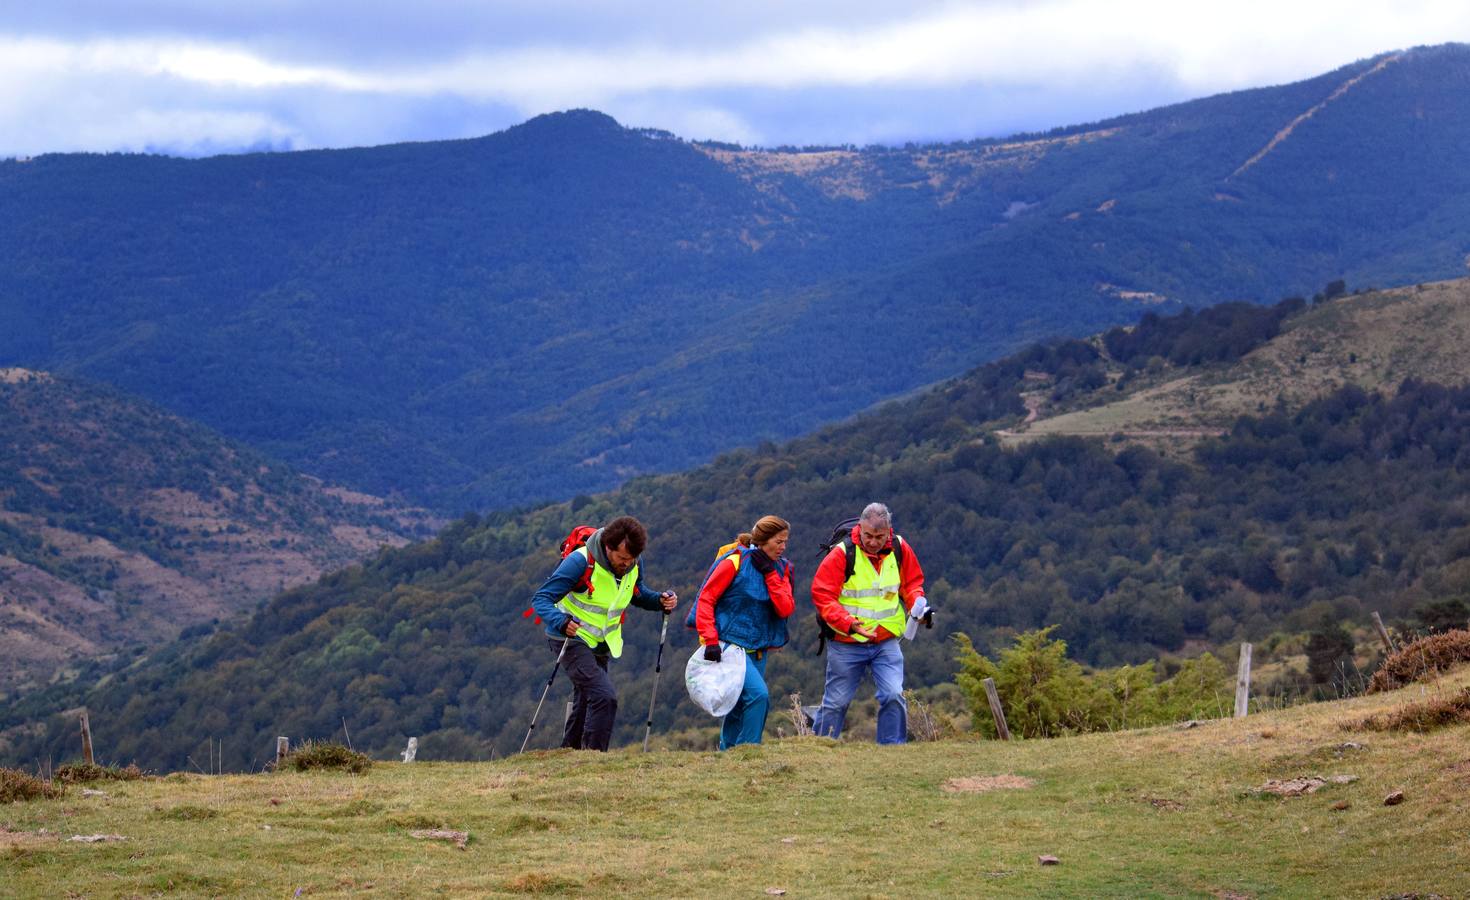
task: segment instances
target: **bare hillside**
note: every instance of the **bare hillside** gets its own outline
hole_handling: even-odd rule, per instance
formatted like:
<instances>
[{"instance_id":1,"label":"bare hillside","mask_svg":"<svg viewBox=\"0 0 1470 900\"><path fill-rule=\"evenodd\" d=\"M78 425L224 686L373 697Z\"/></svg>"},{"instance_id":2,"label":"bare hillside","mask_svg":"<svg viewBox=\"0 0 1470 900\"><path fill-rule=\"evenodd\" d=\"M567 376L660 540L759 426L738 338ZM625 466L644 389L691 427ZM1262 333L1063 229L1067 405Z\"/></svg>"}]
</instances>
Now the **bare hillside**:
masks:
<instances>
[{"instance_id":1,"label":"bare hillside","mask_svg":"<svg viewBox=\"0 0 1470 900\"><path fill-rule=\"evenodd\" d=\"M229 617L282 590L364 557L383 544L399 545L435 524L422 514L369 496L332 489L229 442L208 430L106 389L21 369L0 371L0 692L46 681L76 661L170 640L184 628Z\"/></svg>"}]
</instances>

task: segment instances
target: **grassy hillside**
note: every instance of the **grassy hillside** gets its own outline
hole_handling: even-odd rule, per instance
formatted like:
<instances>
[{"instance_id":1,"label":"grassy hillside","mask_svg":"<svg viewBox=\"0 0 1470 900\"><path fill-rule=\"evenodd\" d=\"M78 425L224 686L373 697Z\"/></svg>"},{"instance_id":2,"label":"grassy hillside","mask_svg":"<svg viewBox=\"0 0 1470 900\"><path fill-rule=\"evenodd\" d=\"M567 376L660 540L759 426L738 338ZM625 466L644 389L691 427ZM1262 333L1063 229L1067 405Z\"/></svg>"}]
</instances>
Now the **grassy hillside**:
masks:
<instances>
[{"instance_id":1,"label":"grassy hillside","mask_svg":"<svg viewBox=\"0 0 1470 900\"><path fill-rule=\"evenodd\" d=\"M1048 435L1119 436L1132 440L1188 445L1229 428L1240 415L1255 414L1281 404L1295 410L1350 383L1371 391L1395 392L1406 379L1458 384L1470 370L1470 280L1460 279L1345 297L1319 304L1284 323L1284 333L1238 360L1201 371L1156 364L1151 374L1115 362L1109 369L1119 399L1109 400L1106 393L1081 399L1069 408L1053 409L1042 391L1032 393L1037 416L1007 433L1019 441Z\"/></svg>"},{"instance_id":2,"label":"grassy hillside","mask_svg":"<svg viewBox=\"0 0 1470 900\"><path fill-rule=\"evenodd\" d=\"M1453 163L1470 138L1470 48L1453 45L1383 55L1292 85L1235 93L1046 134L939 146L791 151L690 144L664 132L632 131L592 111L553 114L478 140L197 160L74 154L0 163L0 299L0 363L81 374L141 394L326 479L380 495L396 492L454 514L607 489L634 475L695 465L732 446L789 438L1054 334L1088 334L1155 308L1277 298L1345 277L1355 284L1402 284L1463 274L1470 237L1470 171ZM767 402L738 386L776 360L785 388ZM858 383L853 361L878 361Z\"/></svg>"},{"instance_id":3,"label":"grassy hillside","mask_svg":"<svg viewBox=\"0 0 1470 900\"><path fill-rule=\"evenodd\" d=\"M63 710L86 704L98 733L124 759L178 768L212 735L226 738L227 767L241 770L275 734L327 737L348 724L360 747L385 755L418 735L425 759L474 759L516 748L550 662L541 632L520 614L555 562L555 545L571 526L631 512L647 522L652 538L645 562L651 584L676 587L688 603L715 547L766 512L791 519L799 594L805 598L815 545L836 522L874 498L885 500L925 569L939 624L907 648L909 684L935 697L957 671L949 635L962 630L987 654L1007 645L1016 632L1054 624L1078 660L1109 667L1251 640L1285 646L1326 620L1363 625L1376 610L1392 621L1410 619L1421 605L1470 595L1470 388L1407 382L1397 392L1370 392L1351 384L1298 409L1273 407L1236 420L1225 433L1176 458L1126 443L1063 437L1008 447L995 435L1025 418L1025 400L1042 386L1054 407L1095 405L1157 380L1228 371L1238 359L1292 336L1318 309L1291 302L1271 309L1243 304L1144 322L1126 336L1040 345L908 399L788 444L734 452L687 474L635 479L613 494L458 521L431 541L384 553L275 598L250 620L176 645L134 664L95 667L68 690L33 695L0 712L0 744L7 758L31 763L59 753L76 727ZM816 635L804 602L788 649L774 657L768 674L774 697L820 692L822 659L809 656ZM626 697L648 696L658 618L633 611L626 653L613 672ZM686 731L690 747L709 743L708 721L676 693L656 716L664 730ZM667 660L687 655L692 638L676 623ZM616 742L638 739L640 716L622 715ZM1378 301L1366 295L1329 301L1342 310ZM1103 355L1097 343L1117 346L1127 364Z\"/></svg>"},{"instance_id":4,"label":"grassy hillside","mask_svg":"<svg viewBox=\"0 0 1470 900\"><path fill-rule=\"evenodd\" d=\"M104 387L25 370L0 370L0 695L44 684L57 670L127 651L128 657L176 638L182 629L232 618L270 596L362 558L384 545L398 545L431 532L434 521L423 513L324 485L148 404Z\"/></svg>"},{"instance_id":5,"label":"grassy hillside","mask_svg":"<svg viewBox=\"0 0 1470 900\"><path fill-rule=\"evenodd\" d=\"M865 896L1310 897L1460 896L1470 889L1469 808L1462 800L1470 775L1465 724L1426 733L1362 732L1350 727L1366 717L1465 690L1470 674L1464 672L1395 692L1208 722L1188 730L1169 728L1011 743L952 740L896 748L791 737L726 753L619 750L607 755L542 752L477 764L379 763L365 774L172 775L161 780L101 783L102 795L84 796L75 785L63 799L0 806L0 873L11 896L126 896L153 892L276 896L606 894L655 897L707 895ZM1260 792L1266 782L1311 776L1352 778L1294 798ZM468 844L414 839L412 831L443 828L468 832ZM81 844L71 835L121 835L114 843ZM1392 792L1403 792L1402 804L1383 804ZM1059 865L1041 867L1041 855L1057 856Z\"/></svg>"}]
</instances>

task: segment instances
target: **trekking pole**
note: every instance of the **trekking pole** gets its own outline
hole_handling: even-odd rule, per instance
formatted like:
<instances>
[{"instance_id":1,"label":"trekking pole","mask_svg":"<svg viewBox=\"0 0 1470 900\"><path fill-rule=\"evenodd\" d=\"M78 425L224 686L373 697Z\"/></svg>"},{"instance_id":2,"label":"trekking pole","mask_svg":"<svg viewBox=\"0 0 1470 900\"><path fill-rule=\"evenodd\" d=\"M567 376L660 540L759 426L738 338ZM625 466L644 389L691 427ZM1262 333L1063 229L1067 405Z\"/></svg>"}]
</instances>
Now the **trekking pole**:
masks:
<instances>
[{"instance_id":1,"label":"trekking pole","mask_svg":"<svg viewBox=\"0 0 1470 900\"><path fill-rule=\"evenodd\" d=\"M561 650L558 655L553 670L534 712L526 736L520 749L521 753L525 751L535 726L537 718L547 696L571 638L567 638L563 642Z\"/></svg>"},{"instance_id":2,"label":"trekking pole","mask_svg":"<svg viewBox=\"0 0 1470 900\"><path fill-rule=\"evenodd\" d=\"M643 745L643 753L648 752L649 739L651 732L652 723L658 684L661 668L662 653L664 648L668 622L670 615L666 610L662 617L662 622L659 647L657 655L655 673L650 698L650 702Z\"/></svg>"}]
</instances>

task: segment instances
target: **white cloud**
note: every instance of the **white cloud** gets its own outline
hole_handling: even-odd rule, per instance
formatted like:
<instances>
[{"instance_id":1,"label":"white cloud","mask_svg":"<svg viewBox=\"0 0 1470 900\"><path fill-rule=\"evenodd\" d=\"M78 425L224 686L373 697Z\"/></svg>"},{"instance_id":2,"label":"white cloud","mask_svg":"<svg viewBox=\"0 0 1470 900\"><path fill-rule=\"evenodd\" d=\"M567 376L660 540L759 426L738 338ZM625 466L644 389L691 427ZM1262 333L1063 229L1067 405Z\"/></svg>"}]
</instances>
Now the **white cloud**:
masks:
<instances>
[{"instance_id":1,"label":"white cloud","mask_svg":"<svg viewBox=\"0 0 1470 900\"><path fill-rule=\"evenodd\" d=\"M725 46L669 38L598 45L545 35L536 45L470 50L431 65L379 55L371 65L272 56L248 35L235 42L150 33L84 41L0 35L0 134L26 126L15 119L18 110L57 119L37 132L87 134L89 124L78 119L82 98L105 98L123 85L137 97L151 92L174 96L181 107L169 114L166 100L141 101L145 116L114 108L111 117L175 134L186 127L221 128L217 141L253 128L313 143L309 126L294 130L280 125L271 106L285 90L398 98L459 97L468 103L497 104L525 116L579 105L625 111L636 121L693 136L782 141L783 134L764 134L737 98L740 92L797 92L836 88L906 90L1040 86L1061 92L1163 80L1181 93L1201 94L1303 78L1375 53L1410 45L1470 39L1470 5L1460 0L1403 0L1392 5L1351 0L1298 3L1258 0L1208 4L1158 0L1041 0L1034 2L967 4L922 9L903 21L874 22L848 28L805 25L744 35ZM720 104L692 96L700 92L722 92Z\"/></svg>"}]
</instances>

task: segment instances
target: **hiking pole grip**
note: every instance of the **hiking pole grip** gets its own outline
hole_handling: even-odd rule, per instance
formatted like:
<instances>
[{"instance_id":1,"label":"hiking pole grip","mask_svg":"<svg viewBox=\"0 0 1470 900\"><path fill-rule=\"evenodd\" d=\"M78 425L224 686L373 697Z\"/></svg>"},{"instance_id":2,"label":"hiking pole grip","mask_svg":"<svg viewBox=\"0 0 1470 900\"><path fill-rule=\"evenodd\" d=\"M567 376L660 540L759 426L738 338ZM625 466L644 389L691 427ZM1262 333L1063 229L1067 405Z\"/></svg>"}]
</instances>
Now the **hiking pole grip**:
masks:
<instances>
[{"instance_id":1,"label":"hiking pole grip","mask_svg":"<svg viewBox=\"0 0 1470 900\"><path fill-rule=\"evenodd\" d=\"M643 744L643 753L648 752L648 747L651 731L659 678L661 671L661 665L662 655L665 644L668 622L671 615L667 610L662 613L662 621L659 645L656 660L655 675L651 691L649 708L646 723L645 736Z\"/></svg>"}]
</instances>

